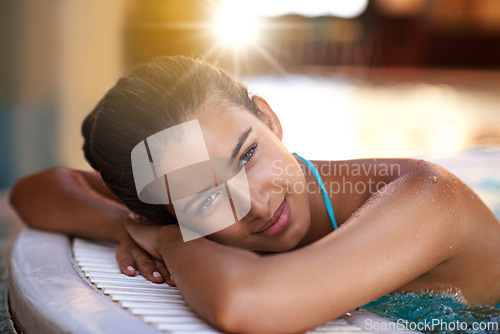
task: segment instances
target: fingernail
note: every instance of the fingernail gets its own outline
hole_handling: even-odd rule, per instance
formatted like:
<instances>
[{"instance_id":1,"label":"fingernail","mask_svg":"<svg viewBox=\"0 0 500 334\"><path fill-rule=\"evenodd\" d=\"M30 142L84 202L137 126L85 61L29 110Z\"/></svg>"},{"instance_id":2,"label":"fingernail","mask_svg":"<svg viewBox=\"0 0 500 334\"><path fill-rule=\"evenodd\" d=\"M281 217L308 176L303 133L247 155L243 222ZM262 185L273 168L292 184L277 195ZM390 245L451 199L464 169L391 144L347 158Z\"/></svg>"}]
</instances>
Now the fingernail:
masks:
<instances>
[{"instance_id":1,"label":"fingernail","mask_svg":"<svg viewBox=\"0 0 500 334\"><path fill-rule=\"evenodd\" d=\"M135 271L135 268L132 266L128 266L126 267L127 271Z\"/></svg>"},{"instance_id":2,"label":"fingernail","mask_svg":"<svg viewBox=\"0 0 500 334\"><path fill-rule=\"evenodd\" d=\"M154 271L156 272L153 272L153 277L158 278L163 276L157 271Z\"/></svg>"}]
</instances>

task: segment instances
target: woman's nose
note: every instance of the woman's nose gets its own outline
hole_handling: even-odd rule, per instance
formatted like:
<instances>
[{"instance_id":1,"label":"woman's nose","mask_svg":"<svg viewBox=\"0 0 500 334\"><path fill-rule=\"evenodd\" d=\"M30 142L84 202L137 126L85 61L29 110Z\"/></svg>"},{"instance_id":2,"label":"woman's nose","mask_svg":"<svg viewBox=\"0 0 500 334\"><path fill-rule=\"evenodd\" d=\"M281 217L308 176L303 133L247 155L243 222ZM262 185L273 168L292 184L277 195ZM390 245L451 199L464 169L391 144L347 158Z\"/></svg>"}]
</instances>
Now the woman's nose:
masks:
<instances>
[{"instance_id":1,"label":"woman's nose","mask_svg":"<svg viewBox=\"0 0 500 334\"><path fill-rule=\"evenodd\" d=\"M251 196L251 208L249 214L255 218L266 217L268 216L269 206L268 204L269 200L269 196L265 195L258 195L254 196Z\"/></svg>"},{"instance_id":2,"label":"woman's nose","mask_svg":"<svg viewBox=\"0 0 500 334\"><path fill-rule=\"evenodd\" d=\"M259 191L259 188L254 185L249 185L245 187L240 186L236 187L232 186L232 184L228 183L230 194L231 192L231 197L235 211L237 220L244 219L248 221L257 218L263 217L265 218L269 216L269 201L270 197L269 192Z\"/></svg>"},{"instance_id":3,"label":"woman's nose","mask_svg":"<svg viewBox=\"0 0 500 334\"><path fill-rule=\"evenodd\" d=\"M261 217L267 217L269 208L268 204L270 197L268 192L257 190L260 188L255 185L243 184L240 182L236 183L234 179L227 183L228 185L236 215L238 220L244 219L250 220Z\"/></svg>"},{"instance_id":4,"label":"woman's nose","mask_svg":"<svg viewBox=\"0 0 500 334\"><path fill-rule=\"evenodd\" d=\"M241 220L244 219L248 221L253 219L262 217L267 218L269 215L269 204L270 196L269 191L267 191L264 183L259 180L248 178L245 172L242 173L239 173L229 180L227 181L227 185L236 215L237 220Z\"/></svg>"},{"instance_id":5,"label":"woman's nose","mask_svg":"<svg viewBox=\"0 0 500 334\"><path fill-rule=\"evenodd\" d=\"M248 213L245 218L249 221L255 219L262 218L267 219L269 216L269 203L270 197L269 192L259 191L257 187L250 187L250 209Z\"/></svg>"}]
</instances>

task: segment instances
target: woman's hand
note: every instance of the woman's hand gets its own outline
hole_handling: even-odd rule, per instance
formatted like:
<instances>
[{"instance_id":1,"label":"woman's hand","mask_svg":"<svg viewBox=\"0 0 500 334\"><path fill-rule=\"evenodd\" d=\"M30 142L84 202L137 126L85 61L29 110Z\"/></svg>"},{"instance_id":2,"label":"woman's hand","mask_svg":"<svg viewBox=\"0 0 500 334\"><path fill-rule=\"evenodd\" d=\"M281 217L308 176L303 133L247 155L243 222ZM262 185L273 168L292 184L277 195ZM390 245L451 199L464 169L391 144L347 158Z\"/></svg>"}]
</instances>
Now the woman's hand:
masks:
<instances>
[{"instance_id":1,"label":"woman's hand","mask_svg":"<svg viewBox=\"0 0 500 334\"><path fill-rule=\"evenodd\" d=\"M165 280L170 286L175 286L175 282L171 279L169 271L162 260L154 257L135 242L128 232L125 232L119 244L116 254L116 258L121 272L129 276L135 276L137 273L137 268L140 274L154 283L163 283Z\"/></svg>"},{"instance_id":2,"label":"woman's hand","mask_svg":"<svg viewBox=\"0 0 500 334\"><path fill-rule=\"evenodd\" d=\"M127 236L134 245L147 255L156 267L161 273L169 285L176 286L174 281L172 279L170 273L163 260L160 250L161 243L166 241L160 238L160 231L170 228L171 229L178 229L178 227L173 225L165 225L153 224L138 216L131 214L126 221L125 226L127 232Z\"/></svg>"}]
</instances>

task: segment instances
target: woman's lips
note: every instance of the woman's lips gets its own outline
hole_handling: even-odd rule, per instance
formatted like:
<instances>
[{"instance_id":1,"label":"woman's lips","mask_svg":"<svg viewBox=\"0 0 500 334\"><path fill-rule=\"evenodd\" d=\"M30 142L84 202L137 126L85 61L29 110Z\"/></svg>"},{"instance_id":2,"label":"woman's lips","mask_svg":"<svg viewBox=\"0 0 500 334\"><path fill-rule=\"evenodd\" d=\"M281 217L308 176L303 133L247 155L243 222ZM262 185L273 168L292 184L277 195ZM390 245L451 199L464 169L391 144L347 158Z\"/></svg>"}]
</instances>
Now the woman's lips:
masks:
<instances>
[{"instance_id":1,"label":"woman's lips","mask_svg":"<svg viewBox=\"0 0 500 334\"><path fill-rule=\"evenodd\" d=\"M272 236L276 235L280 233L288 226L290 218L290 209L287 203L285 198L280 206L276 211L273 216L271 220L269 221L257 232L268 236Z\"/></svg>"}]
</instances>

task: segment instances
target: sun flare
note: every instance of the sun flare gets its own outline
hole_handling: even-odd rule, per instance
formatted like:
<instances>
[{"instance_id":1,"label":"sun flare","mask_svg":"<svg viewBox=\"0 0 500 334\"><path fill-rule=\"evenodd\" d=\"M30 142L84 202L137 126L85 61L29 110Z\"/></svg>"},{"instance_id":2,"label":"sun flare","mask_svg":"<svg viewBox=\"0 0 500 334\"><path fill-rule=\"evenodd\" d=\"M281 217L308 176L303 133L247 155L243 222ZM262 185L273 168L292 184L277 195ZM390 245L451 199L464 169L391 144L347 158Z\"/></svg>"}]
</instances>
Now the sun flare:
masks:
<instances>
[{"instance_id":1,"label":"sun flare","mask_svg":"<svg viewBox=\"0 0 500 334\"><path fill-rule=\"evenodd\" d=\"M213 29L218 40L224 45L233 47L239 49L255 42L259 34L259 21L256 15L249 5L239 1L229 1L221 1L216 14L215 17Z\"/></svg>"}]
</instances>

